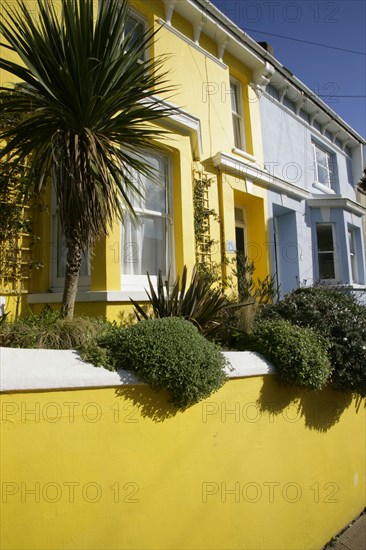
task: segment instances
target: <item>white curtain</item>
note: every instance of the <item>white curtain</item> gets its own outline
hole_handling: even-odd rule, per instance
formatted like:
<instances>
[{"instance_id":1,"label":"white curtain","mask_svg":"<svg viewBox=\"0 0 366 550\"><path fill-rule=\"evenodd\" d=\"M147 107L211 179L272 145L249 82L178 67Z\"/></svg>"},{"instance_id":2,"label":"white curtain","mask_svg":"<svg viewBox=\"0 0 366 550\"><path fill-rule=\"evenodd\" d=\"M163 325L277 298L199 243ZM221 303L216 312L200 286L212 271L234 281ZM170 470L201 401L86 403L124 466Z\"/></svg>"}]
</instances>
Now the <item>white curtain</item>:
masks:
<instances>
[{"instance_id":1,"label":"white curtain","mask_svg":"<svg viewBox=\"0 0 366 550\"><path fill-rule=\"evenodd\" d=\"M151 275L157 275L159 268L165 275L166 267L167 233L167 198L166 194L167 182L167 162L165 158L159 155L146 154L145 159L156 171L158 183L143 175L136 174L135 183L142 192L142 197L132 197L131 201L139 218L139 225L134 224L131 217L126 213L123 228L122 251L122 267L124 275L146 275L147 270Z\"/></svg>"},{"instance_id":2,"label":"white curtain","mask_svg":"<svg viewBox=\"0 0 366 550\"><path fill-rule=\"evenodd\" d=\"M142 224L135 226L130 215L125 215L124 221L122 251L123 273L127 275L134 275L141 274L142 270L142 258L144 234L144 227Z\"/></svg>"}]
</instances>

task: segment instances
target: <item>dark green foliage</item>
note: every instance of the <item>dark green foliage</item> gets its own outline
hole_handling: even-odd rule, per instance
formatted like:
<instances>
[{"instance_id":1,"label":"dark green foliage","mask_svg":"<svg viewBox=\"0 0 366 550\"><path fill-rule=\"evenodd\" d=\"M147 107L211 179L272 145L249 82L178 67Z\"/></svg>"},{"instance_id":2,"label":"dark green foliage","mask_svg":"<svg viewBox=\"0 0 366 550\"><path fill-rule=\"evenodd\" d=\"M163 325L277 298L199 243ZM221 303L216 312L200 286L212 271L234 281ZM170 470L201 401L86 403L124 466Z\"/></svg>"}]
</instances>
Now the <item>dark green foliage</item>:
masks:
<instances>
[{"instance_id":1,"label":"dark green foliage","mask_svg":"<svg viewBox=\"0 0 366 550\"><path fill-rule=\"evenodd\" d=\"M193 271L191 281L187 287L187 268L184 266L181 283L179 276L176 280L172 287L168 277L164 284L160 271L159 270L157 291L156 292L148 274L150 293L147 293L153 310L153 318L176 317L182 317L187 320L192 322L198 328L201 333L206 335L213 332L219 325L219 314L221 310L230 306L229 302L221 288L213 288L211 283L204 274L196 270ZM131 299L138 320L150 318L138 303Z\"/></svg>"},{"instance_id":2,"label":"dark green foliage","mask_svg":"<svg viewBox=\"0 0 366 550\"><path fill-rule=\"evenodd\" d=\"M244 253L237 251L234 260L235 266L233 270L234 277L237 277L239 302L256 301L259 305L271 303L279 297L274 275L268 275L262 280L259 278L255 279L254 275L255 271L255 264Z\"/></svg>"},{"instance_id":3,"label":"dark green foliage","mask_svg":"<svg viewBox=\"0 0 366 550\"><path fill-rule=\"evenodd\" d=\"M15 295L20 293L23 289L24 281L30 276L32 269L41 267L40 263L36 261L30 254L38 238L32 232L31 209L26 206L36 206L33 194L27 192L27 187L25 181L25 166L14 164L3 157L0 166L0 294L11 291ZM2 111L2 104L9 99L9 94L0 90L0 133L7 131L13 126L21 121L22 117Z\"/></svg>"},{"instance_id":4,"label":"dark green foliage","mask_svg":"<svg viewBox=\"0 0 366 550\"><path fill-rule=\"evenodd\" d=\"M193 186L194 220L194 226L196 253L196 267L201 276L205 277L212 283L221 283L222 275L222 265L212 260L215 247L220 243L211 238L211 220L221 223L216 211L209 207L209 189L212 183L212 178L208 178L203 175L198 179L194 179Z\"/></svg>"},{"instance_id":5,"label":"dark green foliage","mask_svg":"<svg viewBox=\"0 0 366 550\"><path fill-rule=\"evenodd\" d=\"M326 338L329 342L329 353L333 368L331 383L337 390L358 393L362 396L366 396L366 307L357 303L353 297L338 290L333 290L326 288L313 287L299 289L287 295L284 300L263 309L258 320L284 318L296 325L304 327L310 327Z\"/></svg>"},{"instance_id":6,"label":"dark green foliage","mask_svg":"<svg viewBox=\"0 0 366 550\"><path fill-rule=\"evenodd\" d=\"M144 320L131 327L112 331L103 343L114 359L114 367L135 372L140 380L151 385L154 390L167 390L170 394L172 403L178 408L184 409L209 396L224 384L226 377L224 370L226 360L215 344L210 342L200 335L196 327L183 319L174 317L170 318Z\"/></svg>"},{"instance_id":7,"label":"dark green foliage","mask_svg":"<svg viewBox=\"0 0 366 550\"><path fill-rule=\"evenodd\" d=\"M104 320L85 317L77 317L72 320L59 318L59 313L46 306L40 315L34 315L30 313L26 317L18 319L12 323L4 322L0 324L0 346L6 347L27 348L64 349L79 349L88 346L111 325Z\"/></svg>"},{"instance_id":8,"label":"dark green foliage","mask_svg":"<svg viewBox=\"0 0 366 550\"><path fill-rule=\"evenodd\" d=\"M5 323L7 318L9 314L9 313L4 312L4 313L0 315L0 326Z\"/></svg>"},{"instance_id":9,"label":"dark green foliage","mask_svg":"<svg viewBox=\"0 0 366 550\"><path fill-rule=\"evenodd\" d=\"M288 384L307 387L311 389L320 389L327 383L331 370L331 366L328 354L326 341L309 328L303 328L293 325L289 322L282 319L265 321L257 325L249 336L249 344L250 348L264 355L275 366L277 375L280 380Z\"/></svg>"}]
</instances>

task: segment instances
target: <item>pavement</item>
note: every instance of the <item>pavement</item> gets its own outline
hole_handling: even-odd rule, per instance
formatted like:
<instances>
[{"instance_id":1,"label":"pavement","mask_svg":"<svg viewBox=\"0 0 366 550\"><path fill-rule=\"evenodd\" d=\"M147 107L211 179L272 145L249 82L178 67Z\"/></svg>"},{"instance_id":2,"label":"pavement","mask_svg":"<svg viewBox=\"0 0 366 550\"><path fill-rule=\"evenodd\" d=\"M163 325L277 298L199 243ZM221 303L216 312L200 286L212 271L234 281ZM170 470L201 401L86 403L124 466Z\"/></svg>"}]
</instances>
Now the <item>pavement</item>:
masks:
<instances>
[{"instance_id":1,"label":"pavement","mask_svg":"<svg viewBox=\"0 0 366 550\"><path fill-rule=\"evenodd\" d=\"M329 544L325 547L334 550L366 550L366 513L364 513L348 527L337 537Z\"/></svg>"}]
</instances>

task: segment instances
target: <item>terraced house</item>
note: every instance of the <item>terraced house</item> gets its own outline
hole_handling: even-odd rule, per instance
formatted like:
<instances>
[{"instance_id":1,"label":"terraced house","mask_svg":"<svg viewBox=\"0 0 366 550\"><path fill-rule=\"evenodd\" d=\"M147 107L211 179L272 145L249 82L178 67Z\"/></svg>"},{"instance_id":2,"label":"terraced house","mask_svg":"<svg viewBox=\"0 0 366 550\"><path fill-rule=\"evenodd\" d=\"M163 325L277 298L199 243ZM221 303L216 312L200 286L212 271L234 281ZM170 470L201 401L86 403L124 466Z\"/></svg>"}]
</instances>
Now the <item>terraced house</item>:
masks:
<instances>
[{"instance_id":1,"label":"terraced house","mask_svg":"<svg viewBox=\"0 0 366 550\"><path fill-rule=\"evenodd\" d=\"M365 141L298 80L278 63L271 53L255 42L206 0L134 0L130 20L137 35L145 27L159 29L156 40L145 56L166 56L164 68L176 90L164 101L176 109L170 117L159 122L168 132L164 138L151 142L151 146L143 152L144 157L159 175L160 187L136 173L136 182L145 188L144 199L134 204L140 223L137 227L127 217L123 225L116 221L107 238L101 240L83 261L76 306L76 313L105 315L111 319L118 319L131 298L143 302L146 298L147 270L155 279L160 268L164 276L180 274L185 264L191 270L196 262L204 262L209 266L218 265L223 277L229 274L236 251L245 252L256 265L255 275L261 279L274 272L282 294L300 285L310 284L318 280L355 286L365 285L365 267L362 225L364 210L356 201L356 184L362 172L363 161L362 150ZM19 261L28 266L30 259L44 267L22 275L15 285L11 277L3 277L0 292L5 309L23 311L29 305L36 311L46 304L61 304L65 265L65 252L55 197L51 183L41 207L33 209L31 230L39 239L34 247L29 245L29 236L25 233L20 237ZM209 220L201 230L197 229L198 208L210 213ZM2 72L1 85L14 85L9 76ZM198 201L196 189L202 190Z\"/></svg>"},{"instance_id":2,"label":"terraced house","mask_svg":"<svg viewBox=\"0 0 366 550\"><path fill-rule=\"evenodd\" d=\"M319 281L328 284L338 284L352 289L361 297L365 288L365 268L362 224L365 208L361 204L362 197L357 188L363 169L363 153L364 139L358 134L294 76L271 56L272 72L270 82L260 100L265 165L272 178L268 190L268 211L271 240L271 257L272 267L283 295L300 285L305 286Z\"/></svg>"}]
</instances>

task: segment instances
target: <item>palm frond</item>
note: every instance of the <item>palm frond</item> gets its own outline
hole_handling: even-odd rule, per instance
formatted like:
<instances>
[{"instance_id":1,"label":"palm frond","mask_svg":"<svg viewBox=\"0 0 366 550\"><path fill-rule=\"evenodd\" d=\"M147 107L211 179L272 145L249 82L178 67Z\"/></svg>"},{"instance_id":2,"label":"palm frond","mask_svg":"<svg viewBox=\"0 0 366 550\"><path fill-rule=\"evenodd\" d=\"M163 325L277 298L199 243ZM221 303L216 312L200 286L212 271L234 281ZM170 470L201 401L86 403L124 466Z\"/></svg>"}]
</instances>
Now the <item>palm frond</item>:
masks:
<instances>
[{"instance_id":1,"label":"palm frond","mask_svg":"<svg viewBox=\"0 0 366 550\"><path fill-rule=\"evenodd\" d=\"M144 59L143 53L153 42L157 31L148 28L130 50L131 33L125 32L129 9L128 1L102 2L96 18L93 0L61 0L61 15L57 13L53 3L46 0L37 0L37 17L31 12L24 0L19 0L16 10L6 1L4 8L6 16L0 23L0 30L11 50L19 55L22 64L0 57L0 67L20 79L23 83L8 92L8 98L0 104L0 112L27 114L21 122L0 135L0 140L7 141L0 151L0 157L8 156L21 164L28 157L29 181L38 192L43 188L49 175L53 176L61 219L66 236L72 234L76 229L84 248L101 235L105 235L116 216L122 219L124 210L134 213L131 197L141 194L133 178L133 172L142 172L154 178L156 174L135 154L164 133L161 127L152 124L171 114L172 110L159 102L146 101L154 94L166 94L172 90L162 69L164 59Z\"/></svg>"}]
</instances>

